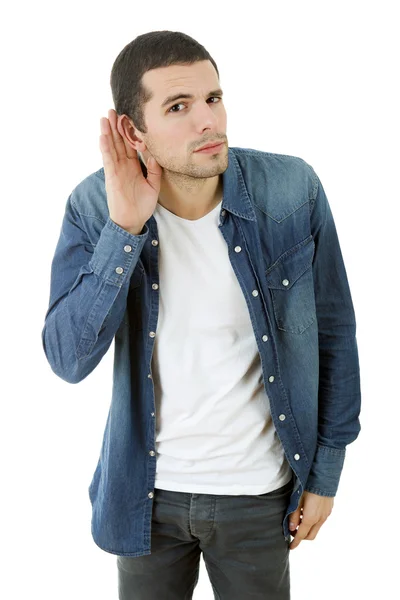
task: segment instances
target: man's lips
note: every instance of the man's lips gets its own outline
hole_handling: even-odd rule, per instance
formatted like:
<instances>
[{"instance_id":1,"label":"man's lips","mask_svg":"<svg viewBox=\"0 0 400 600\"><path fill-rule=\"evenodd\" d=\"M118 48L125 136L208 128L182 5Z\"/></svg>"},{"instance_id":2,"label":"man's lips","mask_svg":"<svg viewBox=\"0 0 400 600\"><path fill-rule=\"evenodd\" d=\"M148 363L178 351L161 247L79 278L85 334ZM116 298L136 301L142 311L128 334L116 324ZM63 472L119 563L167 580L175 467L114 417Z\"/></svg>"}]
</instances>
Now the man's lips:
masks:
<instances>
[{"instance_id":1,"label":"man's lips","mask_svg":"<svg viewBox=\"0 0 400 600\"><path fill-rule=\"evenodd\" d=\"M207 145L200 148L196 150L196 152L210 148L216 147L221 145L225 142L220 141L222 142L218 142L207 144Z\"/></svg>"}]
</instances>

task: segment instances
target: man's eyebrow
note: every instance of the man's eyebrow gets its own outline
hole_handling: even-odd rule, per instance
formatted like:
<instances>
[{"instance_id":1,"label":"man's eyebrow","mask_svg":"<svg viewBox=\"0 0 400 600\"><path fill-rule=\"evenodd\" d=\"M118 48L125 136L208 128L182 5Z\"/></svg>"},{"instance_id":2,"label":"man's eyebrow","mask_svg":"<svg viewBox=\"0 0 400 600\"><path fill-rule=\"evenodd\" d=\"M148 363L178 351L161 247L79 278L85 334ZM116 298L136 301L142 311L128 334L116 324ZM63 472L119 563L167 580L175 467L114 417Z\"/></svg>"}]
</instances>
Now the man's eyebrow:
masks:
<instances>
[{"instance_id":1,"label":"man's eyebrow","mask_svg":"<svg viewBox=\"0 0 400 600\"><path fill-rule=\"evenodd\" d=\"M194 96L190 94L179 93L177 94L168 96L164 101L160 107L164 107L173 102L177 100L184 99L192 99ZM209 92L208 97L212 96L223 95L223 91L219 87L219 89Z\"/></svg>"}]
</instances>

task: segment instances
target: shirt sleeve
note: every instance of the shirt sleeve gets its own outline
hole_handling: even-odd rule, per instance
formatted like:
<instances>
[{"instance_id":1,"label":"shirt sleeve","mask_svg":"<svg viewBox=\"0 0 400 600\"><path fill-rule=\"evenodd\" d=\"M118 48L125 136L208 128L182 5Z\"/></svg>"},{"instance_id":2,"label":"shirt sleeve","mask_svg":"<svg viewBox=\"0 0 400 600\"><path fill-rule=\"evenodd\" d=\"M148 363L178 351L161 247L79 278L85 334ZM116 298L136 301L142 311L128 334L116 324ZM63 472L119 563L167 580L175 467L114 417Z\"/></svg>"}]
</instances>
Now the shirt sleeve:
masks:
<instances>
[{"instance_id":1,"label":"shirt sleeve","mask_svg":"<svg viewBox=\"0 0 400 600\"><path fill-rule=\"evenodd\" d=\"M315 243L315 251L312 265L318 326L319 354L318 429L317 447L305 490L317 494L327 496L335 496L337 491L346 453L346 446L356 439L361 429L359 418L361 407L360 372L356 332L356 319L348 280L334 220L328 200L321 182L315 173L317 186L316 197L311 202L311 230Z\"/></svg>"},{"instance_id":2,"label":"shirt sleeve","mask_svg":"<svg viewBox=\"0 0 400 600\"><path fill-rule=\"evenodd\" d=\"M146 224L139 235L134 235L120 227L109 216L95 245L90 240L77 207L74 202L72 193L67 200L59 238L51 266L50 298L42 332L42 345L48 361L54 373L69 383L78 383L93 371L110 346L125 313L130 280L149 232Z\"/></svg>"}]
</instances>

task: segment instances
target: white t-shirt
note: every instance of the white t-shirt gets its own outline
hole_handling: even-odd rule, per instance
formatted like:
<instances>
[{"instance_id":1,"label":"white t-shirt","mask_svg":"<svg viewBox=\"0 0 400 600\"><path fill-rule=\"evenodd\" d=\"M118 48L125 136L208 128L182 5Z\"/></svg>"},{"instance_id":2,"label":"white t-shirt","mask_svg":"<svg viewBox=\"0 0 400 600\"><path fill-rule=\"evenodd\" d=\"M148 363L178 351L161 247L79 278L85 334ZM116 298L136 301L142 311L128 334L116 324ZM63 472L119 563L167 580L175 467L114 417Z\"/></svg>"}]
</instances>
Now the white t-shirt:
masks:
<instances>
[{"instance_id":1,"label":"white t-shirt","mask_svg":"<svg viewBox=\"0 0 400 600\"><path fill-rule=\"evenodd\" d=\"M226 242L218 226L222 200L211 212L197 220L182 219L157 203L154 215L158 226L159 250L159 315L152 359L152 370L156 404L156 442L157 464L155 488L176 491L235 495L260 494L275 490L290 481L292 473L271 417L269 400L264 386L260 357L245 298L229 259Z\"/></svg>"}]
</instances>

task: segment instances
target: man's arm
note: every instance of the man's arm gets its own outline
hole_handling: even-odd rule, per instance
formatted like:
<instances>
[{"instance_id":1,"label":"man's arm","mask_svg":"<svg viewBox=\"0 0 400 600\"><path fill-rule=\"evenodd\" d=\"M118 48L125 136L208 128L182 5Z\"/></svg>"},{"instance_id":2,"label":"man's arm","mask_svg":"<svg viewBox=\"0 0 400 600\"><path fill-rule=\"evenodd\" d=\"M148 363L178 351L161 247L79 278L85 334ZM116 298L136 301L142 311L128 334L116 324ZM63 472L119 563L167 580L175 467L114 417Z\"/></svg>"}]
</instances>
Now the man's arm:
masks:
<instances>
[{"instance_id":1,"label":"man's arm","mask_svg":"<svg viewBox=\"0 0 400 600\"><path fill-rule=\"evenodd\" d=\"M315 199L310 201L311 232L315 242L315 251L312 268L313 272L318 328L319 350L318 435L317 448L305 490L319 495L332 496L336 494L345 458L345 447L357 438L361 428L359 417L361 406L360 373L356 333L356 320L347 276L334 221L327 197L318 176L314 172L317 187Z\"/></svg>"},{"instance_id":2,"label":"man's arm","mask_svg":"<svg viewBox=\"0 0 400 600\"><path fill-rule=\"evenodd\" d=\"M149 233L146 224L139 235L132 234L120 227L109 217L102 230L95 248L87 235L74 199L75 189L67 200L60 234L51 266L51 278L49 306L45 316L45 322L42 332L42 345L48 361L54 373L69 383L78 383L93 371L107 351L122 320L126 308L130 279L138 260L145 241ZM124 246L131 246L131 251L125 251Z\"/></svg>"}]
</instances>

